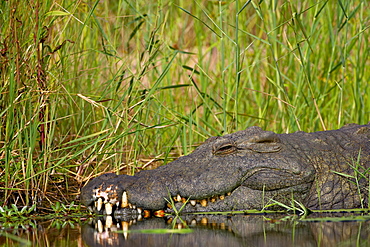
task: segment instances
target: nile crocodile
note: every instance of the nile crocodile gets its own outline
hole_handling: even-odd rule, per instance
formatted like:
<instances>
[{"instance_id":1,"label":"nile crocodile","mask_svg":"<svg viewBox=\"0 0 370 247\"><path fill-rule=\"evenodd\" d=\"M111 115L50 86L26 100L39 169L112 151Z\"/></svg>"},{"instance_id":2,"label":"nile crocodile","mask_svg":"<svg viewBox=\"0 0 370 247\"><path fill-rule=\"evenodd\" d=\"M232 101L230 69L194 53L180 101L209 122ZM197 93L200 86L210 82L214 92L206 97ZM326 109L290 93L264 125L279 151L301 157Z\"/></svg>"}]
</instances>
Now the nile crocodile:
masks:
<instances>
[{"instance_id":1,"label":"nile crocodile","mask_svg":"<svg viewBox=\"0 0 370 247\"><path fill-rule=\"evenodd\" d=\"M349 124L337 130L306 133L301 131L289 134L279 134L256 127L250 127L245 130L219 137L211 137L191 153L156 169L138 172L135 176L108 174L101 175L91 181L81 189L81 201L93 211L106 214L119 213L139 213L143 210L167 210L170 199L175 201L178 207L187 201L183 212L208 211L223 211L253 209L261 209L274 202L290 205L293 201L298 202L310 209L330 209L368 207L370 155L370 122L366 125Z\"/></svg>"}]
</instances>

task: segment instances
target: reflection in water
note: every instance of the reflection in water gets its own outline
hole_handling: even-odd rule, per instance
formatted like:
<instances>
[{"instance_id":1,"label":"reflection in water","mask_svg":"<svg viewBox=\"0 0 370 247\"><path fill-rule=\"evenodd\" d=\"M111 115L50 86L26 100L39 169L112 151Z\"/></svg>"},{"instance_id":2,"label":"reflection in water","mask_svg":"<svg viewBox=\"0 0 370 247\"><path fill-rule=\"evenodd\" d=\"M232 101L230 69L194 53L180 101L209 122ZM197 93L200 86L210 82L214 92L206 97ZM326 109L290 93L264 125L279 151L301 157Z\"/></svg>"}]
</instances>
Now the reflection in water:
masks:
<instances>
[{"instance_id":1,"label":"reflection in water","mask_svg":"<svg viewBox=\"0 0 370 247\"><path fill-rule=\"evenodd\" d=\"M92 219L82 224L73 223L66 221L58 221L38 223L31 227L24 226L13 230L0 222L0 246L18 246L17 237L27 240L34 246L130 246L225 246L229 247L236 246L282 246L286 247L293 246L370 246L370 222L347 221L337 222L305 222L278 215L235 215L231 216L217 215L184 215L181 220L174 218L169 218L125 219L115 219L109 216ZM192 233L175 231L158 234L142 232L146 229L184 229L186 228L192 229Z\"/></svg>"},{"instance_id":2,"label":"reflection in water","mask_svg":"<svg viewBox=\"0 0 370 247\"><path fill-rule=\"evenodd\" d=\"M76 221L67 219L54 219L56 220L49 221L37 222L33 220L22 222L17 225L14 223L4 223L0 221L0 246L74 246L86 246L83 242L80 227Z\"/></svg>"},{"instance_id":3,"label":"reflection in water","mask_svg":"<svg viewBox=\"0 0 370 247\"><path fill-rule=\"evenodd\" d=\"M173 223L172 219L154 218L145 219L140 221L125 221L115 220L110 217L106 217L93 220L88 224L84 225L82 231L84 241L89 246L208 246L216 247L221 246L282 246L286 247L291 246L365 246L370 245L368 234L370 225L366 222L307 222L283 220L276 219L272 220L260 215L237 215L230 217L218 215L209 215L205 216L197 215L186 215L183 218L189 228L193 229L193 232L188 234L175 234L171 233L161 234L157 234L139 233L144 229L182 228L185 227L183 222ZM124 232L129 228L130 232Z\"/></svg>"}]
</instances>

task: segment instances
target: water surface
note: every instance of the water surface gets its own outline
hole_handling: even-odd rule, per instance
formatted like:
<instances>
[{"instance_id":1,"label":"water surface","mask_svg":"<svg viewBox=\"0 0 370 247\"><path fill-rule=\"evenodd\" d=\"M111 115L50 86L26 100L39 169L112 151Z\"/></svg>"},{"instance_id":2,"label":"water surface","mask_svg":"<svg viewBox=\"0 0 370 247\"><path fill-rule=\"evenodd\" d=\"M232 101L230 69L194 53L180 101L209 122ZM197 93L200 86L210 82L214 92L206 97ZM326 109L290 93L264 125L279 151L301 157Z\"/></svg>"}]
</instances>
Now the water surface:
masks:
<instances>
[{"instance_id":1,"label":"water surface","mask_svg":"<svg viewBox=\"0 0 370 247\"><path fill-rule=\"evenodd\" d=\"M132 220L107 217L100 217L77 220L61 219L20 225L16 227L1 223L0 246L26 246L27 243L33 246L158 246L225 246L229 247L236 246L321 246L325 247L334 246L370 246L370 226L367 216L353 216L348 214L322 215L312 215L307 219L303 219L296 216L274 215L186 215L179 218L171 217L139 219Z\"/></svg>"}]
</instances>

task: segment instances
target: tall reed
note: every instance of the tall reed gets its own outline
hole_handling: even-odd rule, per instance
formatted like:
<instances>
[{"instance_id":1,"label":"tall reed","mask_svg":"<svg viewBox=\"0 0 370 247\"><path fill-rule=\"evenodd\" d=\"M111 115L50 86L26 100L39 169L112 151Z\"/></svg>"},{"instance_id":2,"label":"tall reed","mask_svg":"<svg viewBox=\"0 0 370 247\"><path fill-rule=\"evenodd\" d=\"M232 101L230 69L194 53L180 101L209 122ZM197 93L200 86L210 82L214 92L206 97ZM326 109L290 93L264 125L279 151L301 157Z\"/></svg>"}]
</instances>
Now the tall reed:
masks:
<instances>
[{"instance_id":1,"label":"tall reed","mask_svg":"<svg viewBox=\"0 0 370 247\"><path fill-rule=\"evenodd\" d=\"M278 132L289 132L299 130L312 131L336 128L351 122L363 124L369 121L369 23L370 9L367 1L293 1L277 0L255 1L180 1L163 0L151 2L139 1L109 1L36 0L32 1L0 1L0 74L2 82L0 88L0 159L1 171L0 186L4 203L14 202L20 205L58 200L67 201L71 199L67 194L78 195L75 180L79 184L102 172L110 171L129 174L165 163L190 152L209 136L230 133L254 125Z\"/></svg>"}]
</instances>

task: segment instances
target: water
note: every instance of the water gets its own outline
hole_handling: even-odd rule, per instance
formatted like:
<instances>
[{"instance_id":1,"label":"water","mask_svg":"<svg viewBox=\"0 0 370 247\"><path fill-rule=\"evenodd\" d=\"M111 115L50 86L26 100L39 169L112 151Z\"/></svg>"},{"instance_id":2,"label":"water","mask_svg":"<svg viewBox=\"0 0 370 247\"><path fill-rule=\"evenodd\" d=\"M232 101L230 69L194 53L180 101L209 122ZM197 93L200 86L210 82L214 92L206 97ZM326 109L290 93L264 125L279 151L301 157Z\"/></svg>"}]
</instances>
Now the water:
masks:
<instances>
[{"instance_id":1,"label":"water","mask_svg":"<svg viewBox=\"0 0 370 247\"><path fill-rule=\"evenodd\" d=\"M2 224L0 242L0 246L24 246L28 243L34 246L146 246L210 246L214 247L223 246L231 247L236 246L321 246L325 247L336 246L370 246L370 224L366 217L357 216L354 218L348 215L339 215L329 218L325 215L313 215L306 221L293 216L275 215L235 215L231 216L219 215L190 215L184 216L180 219L172 218L152 218L137 220L121 220L110 217L103 217L91 219L83 219L79 223L73 220L63 219L41 222L34 222L30 225L24 224L13 229ZM153 233L153 229L161 229Z\"/></svg>"}]
</instances>

